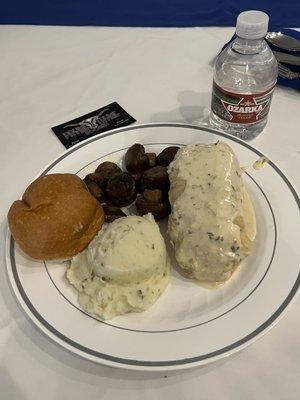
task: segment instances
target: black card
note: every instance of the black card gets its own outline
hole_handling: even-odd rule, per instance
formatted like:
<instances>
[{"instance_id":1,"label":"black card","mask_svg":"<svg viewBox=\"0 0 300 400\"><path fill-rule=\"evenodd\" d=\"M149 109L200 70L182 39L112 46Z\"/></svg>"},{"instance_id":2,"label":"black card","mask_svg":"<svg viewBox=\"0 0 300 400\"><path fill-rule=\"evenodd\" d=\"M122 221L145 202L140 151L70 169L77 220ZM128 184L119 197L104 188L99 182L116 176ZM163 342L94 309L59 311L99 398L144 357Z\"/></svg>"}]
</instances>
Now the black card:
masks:
<instances>
[{"instance_id":1,"label":"black card","mask_svg":"<svg viewBox=\"0 0 300 400\"><path fill-rule=\"evenodd\" d=\"M106 106L70 121L51 128L55 134L65 147L69 148L78 143L97 134L116 128L128 125L136 121L133 117L128 114L116 101Z\"/></svg>"}]
</instances>

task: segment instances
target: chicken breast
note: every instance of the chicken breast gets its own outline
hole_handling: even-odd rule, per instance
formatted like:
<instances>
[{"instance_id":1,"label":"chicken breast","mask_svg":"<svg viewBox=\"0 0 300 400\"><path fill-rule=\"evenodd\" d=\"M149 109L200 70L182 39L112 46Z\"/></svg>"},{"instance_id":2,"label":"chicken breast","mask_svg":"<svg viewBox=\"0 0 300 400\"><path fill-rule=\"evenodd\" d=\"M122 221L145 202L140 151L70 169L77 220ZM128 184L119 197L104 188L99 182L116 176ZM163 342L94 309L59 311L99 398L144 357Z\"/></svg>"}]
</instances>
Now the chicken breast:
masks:
<instances>
[{"instance_id":1,"label":"chicken breast","mask_svg":"<svg viewBox=\"0 0 300 400\"><path fill-rule=\"evenodd\" d=\"M176 258L181 269L185 276L196 279L201 282L213 285L224 282L229 279L242 260L250 254L252 246L256 233L256 223L253 207L242 178L243 172L231 148L222 141L215 144L205 145L199 144L186 146L180 149L169 168L169 174L171 185L169 194L172 211L169 219L168 230L171 241L174 246Z\"/></svg>"}]
</instances>

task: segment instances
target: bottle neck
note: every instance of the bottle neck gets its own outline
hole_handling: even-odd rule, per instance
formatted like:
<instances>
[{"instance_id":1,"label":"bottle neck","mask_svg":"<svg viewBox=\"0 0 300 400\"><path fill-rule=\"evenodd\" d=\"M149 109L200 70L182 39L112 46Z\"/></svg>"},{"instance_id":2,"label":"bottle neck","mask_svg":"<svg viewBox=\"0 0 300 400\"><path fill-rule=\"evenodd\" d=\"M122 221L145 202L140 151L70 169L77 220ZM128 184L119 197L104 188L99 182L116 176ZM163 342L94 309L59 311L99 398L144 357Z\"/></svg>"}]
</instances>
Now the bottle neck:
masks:
<instances>
[{"instance_id":1,"label":"bottle neck","mask_svg":"<svg viewBox=\"0 0 300 400\"><path fill-rule=\"evenodd\" d=\"M262 50L265 45L265 43L264 38L258 39L248 39L242 38L237 36L235 40L233 41L232 46L232 50L240 54L258 54Z\"/></svg>"}]
</instances>

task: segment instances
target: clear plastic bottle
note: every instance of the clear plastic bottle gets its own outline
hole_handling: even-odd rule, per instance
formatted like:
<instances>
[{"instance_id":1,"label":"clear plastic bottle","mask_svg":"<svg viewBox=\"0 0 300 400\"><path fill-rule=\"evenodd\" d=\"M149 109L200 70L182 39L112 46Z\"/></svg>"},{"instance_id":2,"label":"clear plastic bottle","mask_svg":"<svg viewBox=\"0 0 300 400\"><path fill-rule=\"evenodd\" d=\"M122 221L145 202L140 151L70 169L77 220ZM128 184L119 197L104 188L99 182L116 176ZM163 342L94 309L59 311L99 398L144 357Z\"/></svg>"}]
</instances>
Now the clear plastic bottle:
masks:
<instances>
[{"instance_id":1,"label":"clear plastic bottle","mask_svg":"<svg viewBox=\"0 0 300 400\"><path fill-rule=\"evenodd\" d=\"M210 121L212 126L232 134L246 140L250 140L259 134L266 125L273 92L277 77L277 61L264 39L268 29L269 15L259 11L247 11L240 14L237 19L236 32L236 38L220 54L215 62Z\"/></svg>"}]
</instances>

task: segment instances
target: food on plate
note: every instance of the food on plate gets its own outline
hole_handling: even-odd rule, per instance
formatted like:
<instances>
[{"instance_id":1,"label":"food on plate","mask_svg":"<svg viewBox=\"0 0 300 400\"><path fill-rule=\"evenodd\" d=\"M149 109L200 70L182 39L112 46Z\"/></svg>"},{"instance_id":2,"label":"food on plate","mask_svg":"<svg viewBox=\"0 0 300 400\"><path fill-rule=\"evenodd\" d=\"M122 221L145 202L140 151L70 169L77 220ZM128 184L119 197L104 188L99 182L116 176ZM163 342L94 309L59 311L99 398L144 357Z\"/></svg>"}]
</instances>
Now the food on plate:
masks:
<instances>
[{"instance_id":1,"label":"food on plate","mask_svg":"<svg viewBox=\"0 0 300 400\"><path fill-rule=\"evenodd\" d=\"M170 205L168 201L166 200L156 201L152 201L148 200L145 196L139 196L135 204L137 212L141 216L146 214L151 213L156 220L160 220L168 216L170 212Z\"/></svg>"},{"instance_id":2,"label":"food on plate","mask_svg":"<svg viewBox=\"0 0 300 400\"><path fill-rule=\"evenodd\" d=\"M242 260L250 254L252 245L256 234L256 227L255 216L251 201L243 182L243 172L231 148L223 142L217 142L216 144L204 145L199 144L185 146L178 151L175 159L168 168L171 185L169 195L172 209L168 225L169 236L174 246L176 258L183 273L188 277L207 283L214 284L228 280Z\"/></svg>"},{"instance_id":3,"label":"food on plate","mask_svg":"<svg viewBox=\"0 0 300 400\"><path fill-rule=\"evenodd\" d=\"M105 217L105 221L106 223L110 223L119 218L124 217L127 215L118 207L113 205L107 204L103 204L102 206L104 211Z\"/></svg>"},{"instance_id":4,"label":"food on plate","mask_svg":"<svg viewBox=\"0 0 300 400\"><path fill-rule=\"evenodd\" d=\"M253 163L253 167L255 170L259 170L264 168L267 164L269 161L268 157L262 156L260 158Z\"/></svg>"},{"instance_id":5,"label":"food on plate","mask_svg":"<svg viewBox=\"0 0 300 400\"><path fill-rule=\"evenodd\" d=\"M122 172L121 168L116 164L112 162L107 161L102 163L96 168L96 169L94 174L96 183L100 186L102 190L105 190L107 185L108 181L114 174Z\"/></svg>"},{"instance_id":6,"label":"food on plate","mask_svg":"<svg viewBox=\"0 0 300 400\"><path fill-rule=\"evenodd\" d=\"M85 183L90 193L91 194L99 201L101 202L103 199L104 194L102 189L101 188L96 182L93 177L97 174L88 174L83 180Z\"/></svg>"},{"instance_id":7,"label":"food on plate","mask_svg":"<svg viewBox=\"0 0 300 400\"><path fill-rule=\"evenodd\" d=\"M143 190L148 189L157 189L162 190L162 191L167 193L168 192L170 183L169 182L169 178L167 170L167 168L160 166L156 166L149 169L144 172L141 179L142 187Z\"/></svg>"},{"instance_id":8,"label":"food on plate","mask_svg":"<svg viewBox=\"0 0 300 400\"><path fill-rule=\"evenodd\" d=\"M124 172L114 174L108 181L106 188L106 196L109 201L114 205L123 207L131 204L136 198L137 193L136 190L136 185L134 179L131 174Z\"/></svg>"},{"instance_id":9,"label":"food on plate","mask_svg":"<svg viewBox=\"0 0 300 400\"><path fill-rule=\"evenodd\" d=\"M105 208L105 222L109 223L118 218L125 215L118 207L125 207L135 202L137 213L141 216L151 212L157 221L168 216L170 212L170 207L168 196L170 183L166 166L172 161L178 149L175 145L164 149L157 158L156 153L152 152L146 153L143 144L136 143L129 148L125 154L124 161L127 171L123 172L119 166L112 162L106 161L100 164L93 173L87 174L84 180L90 192ZM156 165L159 158L161 165Z\"/></svg>"},{"instance_id":10,"label":"food on plate","mask_svg":"<svg viewBox=\"0 0 300 400\"><path fill-rule=\"evenodd\" d=\"M144 194L145 199L148 201L157 203L161 202L163 198L163 194L161 190L157 189L152 189L154 190L149 189L145 189L143 194Z\"/></svg>"},{"instance_id":11,"label":"food on plate","mask_svg":"<svg viewBox=\"0 0 300 400\"><path fill-rule=\"evenodd\" d=\"M179 149L179 147L175 146L171 146L166 148L157 156L157 165L163 166L166 167L172 162Z\"/></svg>"},{"instance_id":12,"label":"food on plate","mask_svg":"<svg viewBox=\"0 0 300 400\"><path fill-rule=\"evenodd\" d=\"M116 174L122 172L121 168L116 164L112 162L107 161L102 163L96 168L95 172L89 174L85 176L83 180L86 184L91 194L101 203L105 202L106 198L105 194L108 181L111 178Z\"/></svg>"},{"instance_id":13,"label":"food on plate","mask_svg":"<svg viewBox=\"0 0 300 400\"><path fill-rule=\"evenodd\" d=\"M125 164L127 171L133 174L136 174L141 173L146 170L149 166L150 161L146 153L145 152L144 146L140 144L134 144L134 145L130 147L127 151L125 155Z\"/></svg>"},{"instance_id":14,"label":"food on plate","mask_svg":"<svg viewBox=\"0 0 300 400\"><path fill-rule=\"evenodd\" d=\"M133 175L134 179L135 179L137 192L142 194L137 197L135 204L137 212L140 216L150 213L153 215L156 220L160 220L168 216L170 212L170 206L168 198L169 184L170 186L167 168L155 165L156 163L156 153L144 153L148 156L149 160L148 168L141 174L141 173ZM139 147L137 143L128 150ZM127 157L128 151L126 155Z\"/></svg>"},{"instance_id":15,"label":"food on plate","mask_svg":"<svg viewBox=\"0 0 300 400\"><path fill-rule=\"evenodd\" d=\"M152 153L154 152L150 153L146 153L147 156L149 160L149 168L155 166L156 164L156 153Z\"/></svg>"},{"instance_id":16,"label":"food on plate","mask_svg":"<svg viewBox=\"0 0 300 400\"><path fill-rule=\"evenodd\" d=\"M142 191L141 180L142 174L133 174L132 177L134 178L136 186L136 189L137 193L141 193Z\"/></svg>"},{"instance_id":17,"label":"food on plate","mask_svg":"<svg viewBox=\"0 0 300 400\"><path fill-rule=\"evenodd\" d=\"M104 221L104 213L100 204L89 192L84 182L74 174L50 174L38 178L30 184L22 196L22 200L18 200L13 203L8 213L8 223L13 237L23 251L33 258L42 260L67 259L85 249L89 243L98 232Z\"/></svg>"},{"instance_id":18,"label":"food on plate","mask_svg":"<svg viewBox=\"0 0 300 400\"><path fill-rule=\"evenodd\" d=\"M170 269L165 243L158 226L150 214L143 217L131 216L118 219L103 227L99 233L90 244L87 249L73 258L70 267L67 272L67 277L70 282L78 291L78 299L81 306L90 313L98 315L104 319L110 319L116 316L133 311L138 312L148 309L160 296L164 291L169 283Z\"/></svg>"}]
</instances>

